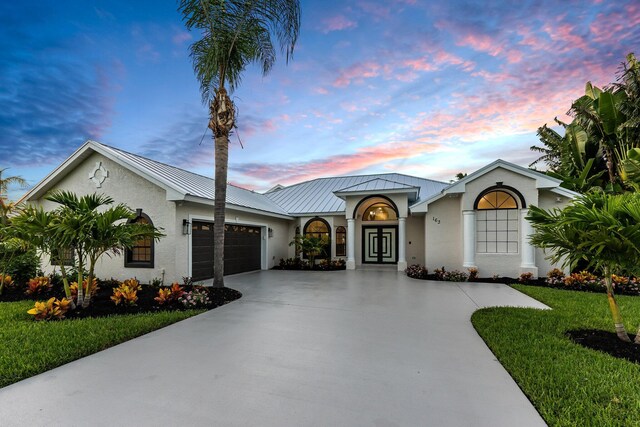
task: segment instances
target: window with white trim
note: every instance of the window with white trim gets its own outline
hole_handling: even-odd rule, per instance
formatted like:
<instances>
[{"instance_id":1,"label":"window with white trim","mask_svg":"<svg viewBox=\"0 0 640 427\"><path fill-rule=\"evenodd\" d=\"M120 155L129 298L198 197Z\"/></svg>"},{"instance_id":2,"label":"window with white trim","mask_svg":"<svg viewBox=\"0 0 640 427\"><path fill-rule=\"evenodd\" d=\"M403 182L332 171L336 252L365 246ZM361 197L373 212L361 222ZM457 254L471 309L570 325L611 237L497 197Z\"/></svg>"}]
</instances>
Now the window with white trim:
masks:
<instances>
[{"instance_id":1,"label":"window with white trim","mask_svg":"<svg viewBox=\"0 0 640 427\"><path fill-rule=\"evenodd\" d=\"M518 253L519 233L518 216L518 206L515 198L510 194L505 191L499 190L492 190L487 192L478 199L476 206L476 253Z\"/></svg>"}]
</instances>

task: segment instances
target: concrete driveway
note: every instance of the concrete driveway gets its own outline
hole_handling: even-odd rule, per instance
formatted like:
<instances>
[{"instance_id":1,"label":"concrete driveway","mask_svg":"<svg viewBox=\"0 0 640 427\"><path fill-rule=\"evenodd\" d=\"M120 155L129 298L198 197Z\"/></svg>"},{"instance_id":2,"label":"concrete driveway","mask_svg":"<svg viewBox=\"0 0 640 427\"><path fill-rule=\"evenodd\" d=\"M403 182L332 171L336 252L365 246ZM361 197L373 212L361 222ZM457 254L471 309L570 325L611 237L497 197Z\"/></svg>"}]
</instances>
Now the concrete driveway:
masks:
<instances>
[{"instance_id":1,"label":"concrete driveway","mask_svg":"<svg viewBox=\"0 0 640 427\"><path fill-rule=\"evenodd\" d=\"M544 426L543 420L474 330L469 318L480 307L499 305L546 307L504 285L433 282L409 279L395 271L360 270L333 272L266 271L228 277L227 285L244 292L240 300L13 385L0 390L0 425L33 425L312 426Z\"/></svg>"}]
</instances>

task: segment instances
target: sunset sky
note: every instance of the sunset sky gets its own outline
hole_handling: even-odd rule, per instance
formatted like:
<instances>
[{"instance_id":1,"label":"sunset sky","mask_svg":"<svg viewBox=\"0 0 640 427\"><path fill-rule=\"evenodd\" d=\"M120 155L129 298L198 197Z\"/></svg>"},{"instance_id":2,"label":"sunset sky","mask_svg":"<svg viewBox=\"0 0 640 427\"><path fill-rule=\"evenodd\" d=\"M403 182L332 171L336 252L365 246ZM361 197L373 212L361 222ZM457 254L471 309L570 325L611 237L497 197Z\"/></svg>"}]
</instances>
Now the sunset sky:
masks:
<instances>
[{"instance_id":1,"label":"sunset sky","mask_svg":"<svg viewBox=\"0 0 640 427\"><path fill-rule=\"evenodd\" d=\"M270 75L263 78L257 68L248 68L234 98L239 112L237 133L232 138L229 179L233 183L260 191L321 176L395 172L448 181L458 172L470 172L498 158L526 166L537 157L528 147L538 143L536 128L564 116L573 100L582 95L587 80L600 86L611 82L626 54L640 46L640 4L636 1L474 1L364 0L360 1L302 1L302 29L293 60L287 66L282 56ZM0 5L0 168L9 167L9 175L21 175L33 186L89 138L94 140L209 176L213 176L213 148L206 115L187 50L197 35L185 31L174 1L57 1L32 2L2 1ZM25 190L15 188L9 195L16 200Z\"/></svg>"}]
</instances>

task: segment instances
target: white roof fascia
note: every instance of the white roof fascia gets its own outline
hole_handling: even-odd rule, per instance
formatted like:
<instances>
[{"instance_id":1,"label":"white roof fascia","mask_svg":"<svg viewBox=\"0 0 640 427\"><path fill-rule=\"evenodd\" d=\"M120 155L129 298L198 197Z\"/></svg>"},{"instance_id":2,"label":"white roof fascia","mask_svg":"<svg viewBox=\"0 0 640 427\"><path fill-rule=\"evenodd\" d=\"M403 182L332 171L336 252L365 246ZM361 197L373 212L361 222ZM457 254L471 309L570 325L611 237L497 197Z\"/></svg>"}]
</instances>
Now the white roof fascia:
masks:
<instances>
[{"instance_id":1,"label":"white roof fascia","mask_svg":"<svg viewBox=\"0 0 640 427\"><path fill-rule=\"evenodd\" d=\"M292 220L296 217L293 216L280 214L261 210L247 207L230 203L226 203L226 207L229 209L266 216L288 220ZM215 202L214 200L199 197L197 196L187 195L184 197L184 201L210 206L214 206Z\"/></svg>"},{"instance_id":2,"label":"white roof fascia","mask_svg":"<svg viewBox=\"0 0 640 427\"><path fill-rule=\"evenodd\" d=\"M171 201L184 200L186 193L179 188L177 188L155 174L142 169L131 163L114 152L106 150L98 143L88 140L66 160L26 194L25 194L21 200L30 200L40 195L49 188L50 184L54 185L56 179L68 169L83 160L83 155L90 149L104 156L126 168L135 172L166 191L166 198Z\"/></svg>"},{"instance_id":3,"label":"white roof fascia","mask_svg":"<svg viewBox=\"0 0 640 427\"><path fill-rule=\"evenodd\" d=\"M559 195L573 199L577 198L577 197L581 196L581 194L577 192L561 187L555 187L557 188L553 188L549 189L549 191Z\"/></svg>"},{"instance_id":4,"label":"white roof fascia","mask_svg":"<svg viewBox=\"0 0 640 427\"><path fill-rule=\"evenodd\" d=\"M419 191L419 187L412 187L410 188L401 189L377 190L370 190L350 192L348 191L335 191L334 195L344 200L345 196L362 196L367 195L390 194L413 194L417 197Z\"/></svg>"},{"instance_id":5,"label":"white roof fascia","mask_svg":"<svg viewBox=\"0 0 640 427\"><path fill-rule=\"evenodd\" d=\"M334 212L330 212L302 213L297 213L293 215L297 218L308 217L319 217L326 216L324 217L335 216L342 216L346 215L346 211L332 211Z\"/></svg>"}]
</instances>

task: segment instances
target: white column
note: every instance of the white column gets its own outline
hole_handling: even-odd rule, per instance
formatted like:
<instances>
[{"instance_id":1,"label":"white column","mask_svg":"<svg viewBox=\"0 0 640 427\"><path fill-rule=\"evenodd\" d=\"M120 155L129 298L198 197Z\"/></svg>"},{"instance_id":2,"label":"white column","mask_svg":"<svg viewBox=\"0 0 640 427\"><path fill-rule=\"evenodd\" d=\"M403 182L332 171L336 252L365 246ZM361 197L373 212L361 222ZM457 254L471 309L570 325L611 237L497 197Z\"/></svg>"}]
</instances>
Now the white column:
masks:
<instances>
[{"instance_id":1,"label":"white column","mask_svg":"<svg viewBox=\"0 0 640 427\"><path fill-rule=\"evenodd\" d=\"M463 267L468 268L476 267L475 259L476 247L476 218L475 211L471 210L469 211L463 211Z\"/></svg>"},{"instance_id":2,"label":"white column","mask_svg":"<svg viewBox=\"0 0 640 427\"><path fill-rule=\"evenodd\" d=\"M403 271L407 268L406 253L406 218L401 216L398 220L399 247L398 248L398 263L397 267L398 271Z\"/></svg>"},{"instance_id":3,"label":"white column","mask_svg":"<svg viewBox=\"0 0 640 427\"><path fill-rule=\"evenodd\" d=\"M346 268L349 270L354 270L356 265L355 260L355 224L355 219L349 218L347 221L347 240L346 244L347 250L347 255Z\"/></svg>"},{"instance_id":4,"label":"white column","mask_svg":"<svg viewBox=\"0 0 640 427\"><path fill-rule=\"evenodd\" d=\"M535 260L535 247L531 245L529 236L535 232L530 222L525 219L528 214L528 209L521 209L520 214L521 244L521 272L532 272L537 277L538 272Z\"/></svg>"}]
</instances>

